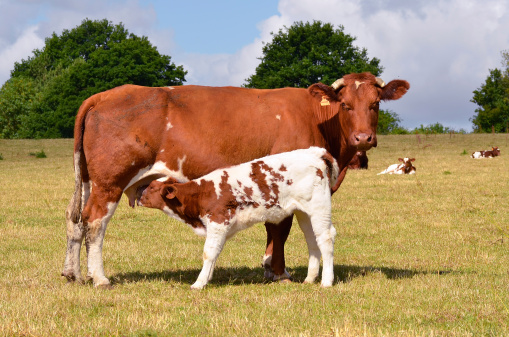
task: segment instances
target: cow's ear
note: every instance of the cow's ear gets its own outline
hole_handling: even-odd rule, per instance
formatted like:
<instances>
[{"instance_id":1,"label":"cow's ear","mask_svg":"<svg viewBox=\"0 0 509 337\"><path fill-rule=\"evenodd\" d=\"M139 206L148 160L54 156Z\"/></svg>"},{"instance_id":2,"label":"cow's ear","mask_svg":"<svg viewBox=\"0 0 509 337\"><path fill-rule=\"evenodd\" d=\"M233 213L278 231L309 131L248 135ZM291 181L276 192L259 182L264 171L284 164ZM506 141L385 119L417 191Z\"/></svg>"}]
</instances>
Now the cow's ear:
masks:
<instances>
[{"instance_id":1,"label":"cow's ear","mask_svg":"<svg viewBox=\"0 0 509 337\"><path fill-rule=\"evenodd\" d=\"M403 162L404 161L403 158L398 158L398 162L399 161Z\"/></svg>"},{"instance_id":2,"label":"cow's ear","mask_svg":"<svg viewBox=\"0 0 509 337\"><path fill-rule=\"evenodd\" d=\"M166 185L162 188L161 193L162 197L166 199L172 199L176 197L177 189L174 185Z\"/></svg>"},{"instance_id":3,"label":"cow's ear","mask_svg":"<svg viewBox=\"0 0 509 337\"><path fill-rule=\"evenodd\" d=\"M410 86L408 82L404 80L392 80L382 88L381 99L382 100L396 100L402 97L409 90Z\"/></svg>"},{"instance_id":4,"label":"cow's ear","mask_svg":"<svg viewBox=\"0 0 509 337\"><path fill-rule=\"evenodd\" d=\"M307 89L311 96L312 96L324 105L327 105L327 101L332 102L332 101L336 101L338 100L337 95L332 87L329 86L322 83L317 83L312 85Z\"/></svg>"},{"instance_id":5,"label":"cow's ear","mask_svg":"<svg viewBox=\"0 0 509 337\"><path fill-rule=\"evenodd\" d=\"M415 161L415 158L411 158L410 161L413 162Z\"/></svg>"}]
</instances>

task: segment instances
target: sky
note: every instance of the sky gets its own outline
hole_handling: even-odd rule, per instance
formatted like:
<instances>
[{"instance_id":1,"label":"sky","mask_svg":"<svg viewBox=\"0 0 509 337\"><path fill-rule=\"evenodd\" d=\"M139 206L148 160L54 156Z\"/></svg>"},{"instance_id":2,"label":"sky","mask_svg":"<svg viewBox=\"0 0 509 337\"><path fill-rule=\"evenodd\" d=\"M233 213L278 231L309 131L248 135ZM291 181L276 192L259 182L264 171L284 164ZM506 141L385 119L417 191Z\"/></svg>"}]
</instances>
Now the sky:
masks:
<instances>
[{"instance_id":1,"label":"sky","mask_svg":"<svg viewBox=\"0 0 509 337\"><path fill-rule=\"evenodd\" d=\"M509 1L505 0L234 0L87 0L0 0L0 86L8 80L15 63L32 56L34 50L43 48L45 39L53 33L60 35L64 29L72 29L80 25L83 19L101 20L106 19L115 24L122 23L129 32L139 36L146 36L161 54L169 55L176 65L182 65L187 72L186 83L214 86L241 86L250 75L254 74L261 57L263 44L271 42L271 32L276 33L285 26L290 27L294 22L319 20L344 27L344 32L356 38L353 45L367 49L369 58L379 58L384 69L381 76L385 82L395 79L406 79L411 85L409 92L399 100L381 103L381 108L390 110L398 114L404 127L411 129L436 123L455 129L473 130L471 120L478 106L471 102L473 92L486 82L490 69L503 68L501 51L509 50Z\"/></svg>"}]
</instances>

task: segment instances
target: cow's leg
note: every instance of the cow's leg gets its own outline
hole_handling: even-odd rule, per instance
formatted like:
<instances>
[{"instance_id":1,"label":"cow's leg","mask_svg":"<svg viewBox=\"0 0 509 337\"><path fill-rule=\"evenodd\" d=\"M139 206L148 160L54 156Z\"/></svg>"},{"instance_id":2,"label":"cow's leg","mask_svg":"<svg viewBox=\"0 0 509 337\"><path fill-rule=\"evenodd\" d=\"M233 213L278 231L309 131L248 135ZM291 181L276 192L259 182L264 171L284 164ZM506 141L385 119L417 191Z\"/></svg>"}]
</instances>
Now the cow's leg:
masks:
<instances>
[{"instance_id":1,"label":"cow's leg","mask_svg":"<svg viewBox=\"0 0 509 337\"><path fill-rule=\"evenodd\" d=\"M191 287L191 289L203 289L207 283L211 280L216 261L225 244L228 230L229 227L225 224L209 223L206 227L207 231L203 255L203 267L195 283Z\"/></svg>"},{"instance_id":2,"label":"cow's leg","mask_svg":"<svg viewBox=\"0 0 509 337\"><path fill-rule=\"evenodd\" d=\"M300 212L296 212L297 219L300 227L304 234L306 241L308 249L309 254L308 271L306 279L305 278L304 283L313 283L318 275L319 272L321 253L316 240L315 233L314 233L310 217L306 213Z\"/></svg>"},{"instance_id":3,"label":"cow's leg","mask_svg":"<svg viewBox=\"0 0 509 337\"><path fill-rule=\"evenodd\" d=\"M88 269L87 276L87 280L92 279L95 287L110 288L111 286L109 280L105 277L104 272L102 254L102 247L107 225L114 213L120 199L122 191L115 193L111 190L104 192L98 188L94 187L91 195L83 211L83 219L86 230L86 234L85 241L87 253L87 263Z\"/></svg>"},{"instance_id":4,"label":"cow's leg","mask_svg":"<svg viewBox=\"0 0 509 337\"><path fill-rule=\"evenodd\" d=\"M63 271L61 275L67 278L68 281L76 281L82 283L83 281L80 270L80 255L81 247L85 233L85 229L83 225L82 219L78 219L78 222L74 222L71 217L72 209L79 206L81 210L83 205L74 205L73 201L72 199L66 211L67 237L67 246L65 262ZM90 183L83 183L83 190L82 203L85 204L90 194Z\"/></svg>"},{"instance_id":5,"label":"cow's leg","mask_svg":"<svg viewBox=\"0 0 509 337\"><path fill-rule=\"evenodd\" d=\"M264 266L266 266L266 262L270 262L270 266L271 270L267 273L267 267L265 267L266 273L270 275L270 271L273 271L273 281L282 280L289 280L290 276L285 268L284 245L288 237L292 224L293 216L290 217L286 218L279 224L265 223L266 229L272 239L272 245L267 239L267 245L264 260Z\"/></svg>"}]
</instances>

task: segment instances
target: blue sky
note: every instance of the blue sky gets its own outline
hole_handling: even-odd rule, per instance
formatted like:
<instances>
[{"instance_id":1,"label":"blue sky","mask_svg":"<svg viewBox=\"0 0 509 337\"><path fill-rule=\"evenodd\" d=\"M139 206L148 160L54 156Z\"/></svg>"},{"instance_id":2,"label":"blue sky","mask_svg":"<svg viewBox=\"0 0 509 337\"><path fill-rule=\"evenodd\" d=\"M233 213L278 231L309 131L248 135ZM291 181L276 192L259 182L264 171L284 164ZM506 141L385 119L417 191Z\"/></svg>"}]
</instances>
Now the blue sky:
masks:
<instances>
[{"instance_id":1,"label":"blue sky","mask_svg":"<svg viewBox=\"0 0 509 337\"><path fill-rule=\"evenodd\" d=\"M0 85L8 79L14 63L31 56L33 49L44 47L44 39L54 32L60 34L62 30L75 28L86 18L97 20L106 18L116 24L122 22L129 31L139 36L147 36L160 53L171 56L173 62L184 67L188 72L186 83L219 86L229 85L240 86L253 74L262 54L263 42L271 42L271 33L295 22L317 20L343 26L346 33L356 37L355 45L367 49L369 57L379 57L384 68L382 78L387 82L396 78L407 79L411 85L410 91L399 101L382 103L382 108L394 111L401 117L403 126L411 128L438 122L453 128L471 130L470 118L475 114L476 105L470 102L474 91L484 83L491 69L502 67L501 51L509 49L509 1L503 0L240 0L178 0L87 0L0 0Z\"/></svg>"}]
</instances>

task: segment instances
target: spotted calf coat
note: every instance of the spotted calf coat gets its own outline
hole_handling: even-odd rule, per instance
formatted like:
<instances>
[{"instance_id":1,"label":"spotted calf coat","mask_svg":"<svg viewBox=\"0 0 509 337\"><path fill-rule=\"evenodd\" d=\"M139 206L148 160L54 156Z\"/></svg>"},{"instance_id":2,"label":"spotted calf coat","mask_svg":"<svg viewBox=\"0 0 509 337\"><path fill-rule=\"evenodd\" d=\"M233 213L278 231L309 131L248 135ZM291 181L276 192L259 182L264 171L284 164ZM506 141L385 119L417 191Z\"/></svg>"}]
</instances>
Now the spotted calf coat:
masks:
<instances>
[{"instance_id":1,"label":"spotted calf coat","mask_svg":"<svg viewBox=\"0 0 509 337\"><path fill-rule=\"evenodd\" d=\"M378 175L385 174L414 174L416 173L416 169L412 164L413 161L415 161L415 158L398 158L398 159L401 163L397 164L393 164L391 165L386 169L378 174Z\"/></svg>"},{"instance_id":2,"label":"spotted calf coat","mask_svg":"<svg viewBox=\"0 0 509 337\"><path fill-rule=\"evenodd\" d=\"M198 179L179 184L173 177L163 181L154 181L142 192L139 205L163 210L167 214L184 222L193 228L197 234L206 236L203 268L192 288L199 289L203 288L211 278L214 264L227 238L242 230L260 222L278 223L288 216L295 214L305 235L309 251L309 267L306 282L313 282L318 274L320 256L323 255L322 286L331 286L333 279L333 245L335 230L331 223L331 188L338 178L339 170L337 162L326 150L315 147L269 156L239 165L217 170Z\"/></svg>"},{"instance_id":3,"label":"spotted calf coat","mask_svg":"<svg viewBox=\"0 0 509 337\"><path fill-rule=\"evenodd\" d=\"M477 159L486 158L492 158L500 155L500 151L498 147L492 147L492 150L483 150L472 153L471 158Z\"/></svg>"}]
</instances>

